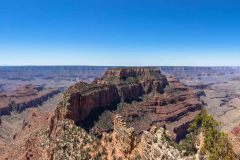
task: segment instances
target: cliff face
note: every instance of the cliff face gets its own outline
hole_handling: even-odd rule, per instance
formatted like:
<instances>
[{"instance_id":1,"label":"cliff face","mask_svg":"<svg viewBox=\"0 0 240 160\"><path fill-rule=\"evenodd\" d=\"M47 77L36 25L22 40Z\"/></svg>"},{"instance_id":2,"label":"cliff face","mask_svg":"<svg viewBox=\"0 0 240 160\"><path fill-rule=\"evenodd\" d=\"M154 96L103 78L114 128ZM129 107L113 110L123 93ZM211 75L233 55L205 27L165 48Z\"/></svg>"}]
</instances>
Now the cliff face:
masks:
<instances>
[{"instance_id":1,"label":"cliff face","mask_svg":"<svg viewBox=\"0 0 240 160\"><path fill-rule=\"evenodd\" d=\"M94 83L90 84L80 82L69 88L69 89L66 93L65 99L69 104L68 108L69 108L70 113L66 116L77 122L81 121L87 118L91 111L98 108L104 108L109 109L116 104L122 101L129 102L136 100L141 96L148 93L154 91L159 93L163 92L163 90L168 83L166 77L160 74L160 70L150 69L133 68L131 69L115 69L107 71L105 75L100 79L96 79Z\"/></svg>"},{"instance_id":2,"label":"cliff face","mask_svg":"<svg viewBox=\"0 0 240 160\"><path fill-rule=\"evenodd\" d=\"M69 103L70 101L69 109L70 111L69 118L73 119L75 122L83 120L88 116L91 111L95 109L100 107L105 108L109 107L118 102L119 102L119 98L118 91L116 87L112 85L98 85L94 87L93 88L90 84L82 83L82 82L77 84L79 88L87 87L83 91L72 94L70 96Z\"/></svg>"}]
</instances>

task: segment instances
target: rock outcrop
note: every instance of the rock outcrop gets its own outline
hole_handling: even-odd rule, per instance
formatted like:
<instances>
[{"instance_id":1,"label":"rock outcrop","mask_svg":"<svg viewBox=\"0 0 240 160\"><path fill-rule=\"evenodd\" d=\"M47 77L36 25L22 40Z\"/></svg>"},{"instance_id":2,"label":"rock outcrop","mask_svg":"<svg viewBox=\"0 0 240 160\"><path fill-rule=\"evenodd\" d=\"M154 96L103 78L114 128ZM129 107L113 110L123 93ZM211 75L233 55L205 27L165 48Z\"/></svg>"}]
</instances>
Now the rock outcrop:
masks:
<instances>
[{"instance_id":1,"label":"rock outcrop","mask_svg":"<svg viewBox=\"0 0 240 160\"><path fill-rule=\"evenodd\" d=\"M179 151L173 147L168 144L165 139L164 134L164 129L162 128L152 127L150 131L151 132L145 131L143 132L142 136L141 141L139 144L139 152L143 160L149 160L164 159L173 160L180 159L181 157L181 155Z\"/></svg>"},{"instance_id":2,"label":"rock outcrop","mask_svg":"<svg viewBox=\"0 0 240 160\"><path fill-rule=\"evenodd\" d=\"M122 101L129 102L136 100L142 95L154 91L159 93L163 92L163 90L168 83L166 77L160 74L160 71L155 69L149 68L138 68L120 69L118 68L107 71L103 78L96 79L94 83L89 84L82 82L76 84L68 89L66 93L65 98L68 103L69 113L68 117L72 119L76 122L82 121L87 118L90 112L97 108L103 108L110 109L113 105Z\"/></svg>"},{"instance_id":3,"label":"rock outcrop","mask_svg":"<svg viewBox=\"0 0 240 160\"><path fill-rule=\"evenodd\" d=\"M121 116L117 115L114 119L114 128L112 136L116 146L118 147L120 151L124 153L124 155L129 155L132 151L136 145L136 136L135 131L133 127L129 127L128 129L126 122L125 123Z\"/></svg>"},{"instance_id":4,"label":"rock outcrop","mask_svg":"<svg viewBox=\"0 0 240 160\"><path fill-rule=\"evenodd\" d=\"M120 158L129 159L154 160L191 160L195 159L199 157L199 155L185 156L182 155L178 149L173 146L169 143L168 130L165 129L160 127L152 126L150 130L151 131L143 131L140 142L136 142L136 135L133 133L135 132L134 128L130 127L130 128L126 126L126 124L121 116L117 115L114 119L114 127L113 134L109 135L112 136L112 148L114 145L115 149L117 149L122 153L118 155L122 155L124 156ZM200 145L199 148L199 152L201 148L201 146Z\"/></svg>"}]
</instances>

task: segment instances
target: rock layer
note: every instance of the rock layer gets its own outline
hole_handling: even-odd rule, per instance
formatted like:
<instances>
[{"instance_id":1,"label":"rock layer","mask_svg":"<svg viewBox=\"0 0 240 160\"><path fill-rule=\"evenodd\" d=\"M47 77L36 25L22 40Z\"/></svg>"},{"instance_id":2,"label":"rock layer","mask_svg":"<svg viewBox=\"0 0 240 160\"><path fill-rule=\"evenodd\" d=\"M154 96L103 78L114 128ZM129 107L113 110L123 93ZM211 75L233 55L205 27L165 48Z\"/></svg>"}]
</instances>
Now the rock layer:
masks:
<instances>
[{"instance_id":1,"label":"rock layer","mask_svg":"<svg viewBox=\"0 0 240 160\"><path fill-rule=\"evenodd\" d=\"M150 130L151 126L163 127L171 131L172 138L178 141L186 136L188 126L201 111L202 104L201 104L197 95L197 92L190 88L185 86L174 78L168 78L168 86L164 90L166 91L162 94L150 94L145 96L142 101L136 102L132 104L125 104L118 113L123 116L129 125L135 128L137 136L139 135L145 130Z\"/></svg>"},{"instance_id":2,"label":"rock layer","mask_svg":"<svg viewBox=\"0 0 240 160\"><path fill-rule=\"evenodd\" d=\"M7 94L1 95L1 92L0 95L1 100L0 105L0 116L10 114L10 112L14 111L17 112L21 112L27 108L34 107L36 107L40 105L47 100L57 94L61 92L62 90L61 88L57 89L48 88L44 88L41 86L30 85L26 85L16 89L13 93L14 94Z\"/></svg>"}]
</instances>

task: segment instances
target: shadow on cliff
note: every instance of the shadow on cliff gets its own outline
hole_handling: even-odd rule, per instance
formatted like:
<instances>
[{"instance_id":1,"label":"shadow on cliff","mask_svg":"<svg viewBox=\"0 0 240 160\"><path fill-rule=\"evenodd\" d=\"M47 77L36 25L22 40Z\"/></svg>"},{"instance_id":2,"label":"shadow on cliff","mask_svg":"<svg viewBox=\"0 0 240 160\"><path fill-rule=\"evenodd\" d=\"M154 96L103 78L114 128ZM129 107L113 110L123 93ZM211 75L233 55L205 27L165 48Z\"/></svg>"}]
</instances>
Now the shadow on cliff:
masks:
<instances>
[{"instance_id":1,"label":"shadow on cliff","mask_svg":"<svg viewBox=\"0 0 240 160\"><path fill-rule=\"evenodd\" d=\"M109 107L103 107L97 108L90 112L90 113L87 118L86 118L82 121L80 121L76 122L76 125L79 126L87 131L87 132L92 134L99 138L101 138L101 132L111 132L113 129L113 122L112 115L114 115L114 113L113 112L121 110L125 103L130 104L133 102L133 101L126 101L124 102L116 103ZM142 101L142 99L138 98L138 99L133 100L135 101Z\"/></svg>"}]
</instances>

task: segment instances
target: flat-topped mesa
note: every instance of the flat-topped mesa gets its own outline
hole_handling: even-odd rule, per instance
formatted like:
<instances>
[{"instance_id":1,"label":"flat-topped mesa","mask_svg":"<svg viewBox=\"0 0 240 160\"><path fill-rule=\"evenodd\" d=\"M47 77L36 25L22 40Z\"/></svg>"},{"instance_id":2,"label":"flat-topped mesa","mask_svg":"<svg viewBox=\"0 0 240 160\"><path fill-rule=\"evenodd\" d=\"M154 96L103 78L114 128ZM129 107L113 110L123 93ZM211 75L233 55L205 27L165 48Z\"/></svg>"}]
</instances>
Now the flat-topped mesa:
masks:
<instances>
[{"instance_id":1,"label":"flat-topped mesa","mask_svg":"<svg viewBox=\"0 0 240 160\"><path fill-rule=\"evenodd\" d=\"M108 70L102 78L98 78L92 83L101 84L114 84L118 86L125 86L131 84L136 84L141 85L141 89L142 88L144 93L149 93L153 91L156 91L163 94L163 90L168 83L166 76L162 75L159 69L157 68L145 67L133 67L131 68L116 68Z\"/></svg>"},{"instance_id":2,"label":"flat-topped mesa","mask_svg":"<svg viewBox=\"0 0 240 160\"><path fill-rule=\"evenodd\" d=\"M67 90L64 96L65 101L70 112L68 112L67 117L77 122L85 120L89 116L90 112L100 108L103 109L109 109L115 105L123 100L124 101L130 102L137 99L144 94L154 91L162 94L165 87L168 83L166 77L162 75L159 69L147 68L115 68L106 72L104 78L97 79L91 84L80 82L74 85Z\"/></svg>"},{"instance_id":3,"label":"flat-topped mesa","mask_svg":"<svg viewBox=\"0 0 240 160\"><path fill-rule=\"evenodd\" d=\"M149 79L153 79L157 80L166 78L167 77L163 76L158 68L142 67L134 67L130 68L114 68L109 70L105 72L104 76L95 80L95 83L101 83L99 84L106 83L118 83L126 81L131 82L132 82L137 79L140 80Z\"/></svg>"},{"instance_id":4,"label":"flat-topped mesa","mask_svg":"<svg viewBox=\"0 0 240 160\"><path fill-rule=\"evenodd\" d=\"M115 77L121 79L125 79L131 77L145 76L150 75L156 74L160 75L161 73L159 69L155 68L138 68L135 67L131 68L116 68L106 71L105 75L103 76L107 78L110 77Z\"/></svg>"}]
</instances>

